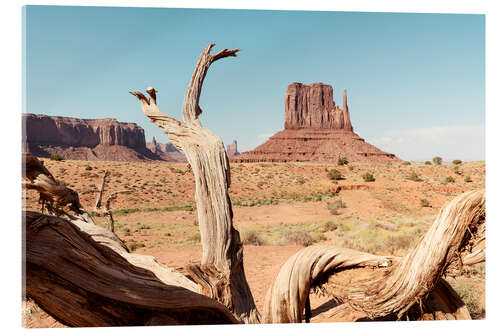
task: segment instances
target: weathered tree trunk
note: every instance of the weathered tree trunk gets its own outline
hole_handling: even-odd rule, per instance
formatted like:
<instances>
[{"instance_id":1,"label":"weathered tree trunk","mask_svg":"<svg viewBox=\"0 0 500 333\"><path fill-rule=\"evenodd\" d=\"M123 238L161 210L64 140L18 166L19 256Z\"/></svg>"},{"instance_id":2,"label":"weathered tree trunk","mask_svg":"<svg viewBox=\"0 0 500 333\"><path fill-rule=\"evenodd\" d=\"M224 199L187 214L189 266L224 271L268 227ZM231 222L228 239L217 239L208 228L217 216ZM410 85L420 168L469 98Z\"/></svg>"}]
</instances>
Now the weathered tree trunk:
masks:
<instances>
[{"instance_id":1,"label":"weathered tree trunk","mask_svg":"<svg viewBox=\"0 0 500 333\"><path fill-rule=\"evenodd\" d=\"M343 297L353 308L362 310L371 318L383 317L395 312L400 319L410 307L419 302L433 289L439 280L452 264L462 262L462 255L470 251L477 240L484 237L485 217L485 196L484 189L468 192L456 197L443 207L435 221L421 240L386 277L382 277L376 281L361 281L353 286Z\"/></svg>"},{"instance_id":2,"label":"weathered tree trunk","mask_svg":"<svg viewBox=\"0 0 500 333\"><path fill-rule=\"evenodd\" d=\"M342 271L357 269L364 266L381 267L373 270L369 277L355 280L346 285L336 285L331 295L349 306L350 310L361 313L360 318L379 319L394 315L396 319L400 319L416 305L422 308L419 315L412 314L412 318L471 319L463 303L441 278L446 271L451 270L453 263L462 262L463 254L472 264L484 259L484 251L478 250L468 255L476 245L484 240L485 204L484 189L462 194L444 206L430 229L417 245L402 259L376 256L351 250L318 246L313 246L303 249L293 256L284 264L274 282L269 289L266 297L263 317L265 322L301 322L307 296L310 291L311 286L325 283L327 279ZM334 311L338 313L347 311L342 307Z\"/></svg>"},{"instance_id":3,"label":"weathered tree trunk","mask_svg":"<svg viewBox=\"0 0 500 333\"><path fill-rule=\"evenodd\" d=\"M243 267L243 250L238 231L233 228L232 220L233 214L228 191L230 184L230 172L228 160L222 140L212 132L202 127L198 117L202 112L199 102L203 81L210 65L218 59L237 55L238 49L230 50L225 49L215 54L209 54L214 44L209 44L200 56L185 94L182 112L184 121L180 122L164 114L158 107L156 101L156 90L150 87L146 91L151 97L147 98L139 92L130 92L140 100L143 112L156 124L163 129L173 144L184 152L195 176L196 188L195 196L203 251L201 265L188 267L188 271L194 280L203 286L204 293L218 300L228 307L237 317L247 323L259 323L259 315L246 279Z\"/></svg>"},{"instance_id":4,"label":"weathered tree trunk","mask_svg":"<svg viewBox=\"0 0 500 333\"><path fill-rule=\"evenodd\" d=\"M238 323L236 319L228 309L216 301L201 294L200 287L180 273L158 264L153 257L129 253L121 240L113 233L99 226L76 220L72 222L53 216L49 216L34 212L25 212L24 238L26 243L26 296L32 299L45 311L62 323L69 326L118 326L141 325L192 324Z\"/></svg>"}]
</instances>

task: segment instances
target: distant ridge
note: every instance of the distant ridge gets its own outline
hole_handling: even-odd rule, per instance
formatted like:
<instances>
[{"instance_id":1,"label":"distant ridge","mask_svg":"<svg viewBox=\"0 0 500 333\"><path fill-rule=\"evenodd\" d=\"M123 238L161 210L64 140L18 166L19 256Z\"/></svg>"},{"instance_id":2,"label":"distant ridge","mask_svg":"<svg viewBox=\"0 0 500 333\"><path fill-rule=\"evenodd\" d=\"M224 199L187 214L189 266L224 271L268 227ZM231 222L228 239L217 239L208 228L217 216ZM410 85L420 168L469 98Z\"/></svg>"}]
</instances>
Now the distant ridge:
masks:
<instances>
[{"instance_id":1,"label":"distant ridge","mask_svg":"<svg viewBox=\"0 0 500 333\"><path fill-rule=\"evenodd\" d=\"M54 154L60 155L66 159L83 160L135 161L161 160L163 159L146 148L144 129L134 123L118 122L115 118L93 119L85 119L37 114L22 114L23 126L23 149L30 152L39 157L49 157Z\"/></svg>"}]
</instances>

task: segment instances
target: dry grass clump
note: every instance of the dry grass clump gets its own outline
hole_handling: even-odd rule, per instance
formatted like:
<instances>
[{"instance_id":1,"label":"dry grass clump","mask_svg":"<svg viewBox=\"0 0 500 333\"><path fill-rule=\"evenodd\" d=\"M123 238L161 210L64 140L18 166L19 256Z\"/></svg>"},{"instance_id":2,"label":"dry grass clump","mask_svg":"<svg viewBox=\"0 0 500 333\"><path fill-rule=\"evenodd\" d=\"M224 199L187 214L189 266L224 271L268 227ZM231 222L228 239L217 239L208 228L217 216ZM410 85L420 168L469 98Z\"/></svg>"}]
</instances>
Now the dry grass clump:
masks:
<instances>
[{"instance_id":1,"label":"dry grass clump","mask_svg":"<svg viewBox=\"0 0 500 333\"><path fill-rule=\"evenodd\" d=\"M61 156L62 155L57 154L53 154L50 156L50 160L57 161L61 161L65 159Z\"/></svg>"},{"instance_id":2,"label":"dry grass clump","mask_svg":"<svg viewBox=\"0 0 500 333\"><path fill-rule=\"evenodd\" d=\"M430 203L427 199L423 198L424 199L420 199L420 203L421 207L431 207Z\"/></svg>"},{"instance_id":3,"label":"dry grass clump","mask_svg":"<svg viewBox=\"0 0 500 333\"><path fill-rule=\"evenodd\" d=\"M362 174L362 178L363 178L365 182L374 182L375 180L374 175L371 173L367 173L369 172Z\"/></svg>"},{"instance_id":4,"label":"dry grass clump","mask_svg":"<svg viewBox=\"0 0 500 333\"><path fill-rule=\"evenodd\" d=\"M360 251L384 255L400 255L413 245L425 231L425 228L412 221L400 221L395 224L387 222L365 222L361 221L351 222L345 221L337 226L339 227L335 232L338 237L336 245L342 247L355 249Z\"/></svg>"},{"instance_id":5,"label":"dry grass clump","mask_svg":"<svg viewBox=\"0 0 500 333\"><path fill-rule=\"evenodd\" d=\"M347 159L344 157L342 157L338 159L337 164L339 166L347 165L349 163Z\"/></svg>"},{"instance_id":6,"label":"dry grass clump","mask_svg":"<svg viewBox=\"0 0 500 333\"><path fill-rule=\"evenodd\" d=\"M473 285L466 282L460 281L447 281L451 283L450 284L460 297L467 307L472 319L476 319L481 317L485 314L485 310L481 302L478 293L477 287Z\"/></svg>"},{"instance_id":7,"label":"dry grass clump","mask_svg":"<svg viewBox=\"0 0 500 333\"><path fill-rule=\"evenodd\" d=\"M445 182L448 183L454 183L455 181L455 179L453 177L449 176L445 178Z\"/></svg>"},{"instance_id":8,"label":"dry grass clump","mask_svg":"<svg viewBox=\"0 0 500 333\"><path fill-rule=\"evenodd\" d=\"M141 242L131 241L129 242L127 242L126 245L130 252L133 252L138 249L141 248L145 247L145 244Z\"/></svg>"},{"instance_id":9,"label":"dry grass clump","mask_svg":"<svg viewBox=\"0 0 500 333\"><path fill-rule=\"evenodd\" d=\"M345 203L339 197L339 199L327 201L327 208L332 215L338 215L342 214L338 211L340 208L345 208L347 207Z\"/></svg>"},{"instance_id":10,"label":"dry grass clump","mask_svg":"<svg viewBox=\"0 0 500 333\"><path fill-rule=\"evenodd\" d=\"M330 180L339 180L343 179L343 174L342 176L341 172L336 169L332 169L328 171L327 176Z\"/></svg>"},{"instance_id":11,"label":"dry grass clump","mask_svg":"<svg viewBox=\"0 0 500 333\"><path fill-rule=\"evenodd\" d=\"M289 242L297 244L297 245L308 246L313 245L314 241L313 237L306 231L302 230L296 230L286 234L286 238Z\"/></svg>"},{"instance_id":12,"label":"dry grass clump","mask_svg":"<svg viewBox=\"0 0 500 333\"><path fill-rule=\"evenodd\" d=\"M406 179L411 180L416 182L420 182L424 180L421 178L420 177L416 172L412 172L409 176L406 177Z\"/></svg>"},{"instance_id":13,"label":"dry grass clump","mask_svg":"<svg viewBox=\"0 0 500 333\"><path fill-rule=\"evenodd\" d=\"M261 236L256 230L252 229L245 229L241 231L240 236L241 234L241 239L244 245L254 245L258 246L267 245L267 243L266 239Z\"/></svg>"}]
</instances>

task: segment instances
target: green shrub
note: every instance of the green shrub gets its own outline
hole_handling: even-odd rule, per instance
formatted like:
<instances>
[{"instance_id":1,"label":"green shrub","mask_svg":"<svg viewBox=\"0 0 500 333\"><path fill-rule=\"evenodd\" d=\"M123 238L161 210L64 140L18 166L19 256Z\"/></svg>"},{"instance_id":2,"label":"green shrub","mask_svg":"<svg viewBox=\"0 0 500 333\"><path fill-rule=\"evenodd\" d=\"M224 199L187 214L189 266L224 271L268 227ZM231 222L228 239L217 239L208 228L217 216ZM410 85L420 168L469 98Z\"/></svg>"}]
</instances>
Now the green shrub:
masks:
<instances>
[{"instance_id":1,"label":"green shrub","mask_svg":"<svg viewBox=\"0 0 500 333\"><path fill-rule=\"evenodd\" d=\"M91 166L87 165L85 169L87 171L91 171L93 168Z\"/></svg>"},{"instance_id":2,"label":"green shrub","mask_svg":"<svg viewBox=\"0 0 500 333\"><path fill-rule=\"evenodd\" d=\"M363 178L365 182L374 182L375 180L374 175L371 173L367 173L369 172L362 174L362 178Z\"/></svg>"},{"instance_id":3,"label":"green shrub","mask_svg":"<svg viewBox=\"0 0 500 333\"><path fill-rule=\"evenodd\" d=\"M429 161L425 161L425 165L430 165L433 164Z\"/></svg>"},{"instance_id":4,"label":"green shrub","mask_svg":"<svg viewBox=\"0 0 500 333\"><path fill-rule=\"evenodd\" d=\"M348 169L351 171L354 170L354 166L350 165L349 167L348 165Z\"/></svg>"},{"instance_id":5,"label":"green shrub","mask_svg":"<svg viewBox=\"0 0 500 333\"><path fill-rule=\"evenodd\" d=\"M430 202L426 199L424 198L420 200L420 203L421 207L431 207Z\"/></svg>"},{"instance_id":6,"label":"green shrub","mask_svg":"<svg viewBox=\"0 0 500 333\"><path fill-rule=\"evenodd\" d=\"M449 176L445 178L445 182L448 183L454 183L455 181L455 179L453 177Z\"/></svg>"},{"instance_id":7,"label":"green shrub","mask_svg":"<svg viewBox=\"0 0 500 333\"><path fill-rule=\"evenodd\" d=\"M410 165L412 164L408 161L405 161L401 164L404 165Z\"/></svg>"},{"instance_id":8,"label":"green shrub","mask_svg":"<svg viewBox=\"0 0 500 333\"><path fill-rule=\"evenodd\" d=\"M411 180L416 182L420 182L424 180L420 178L420 177L416 172L412 172L409 176L406 177L406 179Z\"/></svg>"},{"instance_id":9,"label":"green shrub","mask_svg":"<svg viewBox=\"0 0 500 333\"><path fill-rule=\"evenodd\" d=\"M65 160L64 159L61 155L57 154L53 154L50 156L50 160L59 161Z\"/></svg>"},{"instance_id":10,"label":"green shrub","mask_svg":"<svg viewBox=\"0 0 500 333\"><path fill-rule=\"evenodd\" d=\"M472 180L470 176L466 176L464 180L466 182L472 182Z\"/></svg>"},{"instance_id":11,"label":"green shrub","mask_svg":"<svg viewBox=\"0 0 500 333\"><path fill-rule=\"evenodd\" d=\"M432 159L433 163L437 165L441 165L442 163L442 158L438 156L437 156Z\"/></svg>"},{"instance_id":12,"label":"green shrub","mask_svg":"<svg viewBox=\"0 0 500 333\"><path fill-rule=\"evenodd\" d=\"M453 162L452 163L456 165L462 164L462 161L460 160L453 160Z\"/></svg>"},{"instance_id":13,"label":"green shrub","mask_svg":"<svg viewBox=\"0 0 500 333\"><path fill-rule=\"evenodd\" d=\"M338 159L337 164L337 165L341 166L346 165L349 163L347 159L344 157L342 157Z\"/></svg>"},{"instance_id":14,"label":"green shrub","mask_svg":"<svg viewBox=\"0 0 500 333\"><path fill-rule=\"evenodd\" d=\"M459 169L458 165L457 167L456 165L454 169L455 174L459 175L463 175L463 171Z\"/></svg>"},{"instance_id":15,"label":"green shrub","mask_svg":"<svg viewBox=\"0 0 500 333\"><path fill-rule=\"evenodd\" d=\"M335 169L332 169L328 171L327 175L330 180L339 180L343 179L343 176L340 171L339 171Z\"/></svg>"}]
</instances>

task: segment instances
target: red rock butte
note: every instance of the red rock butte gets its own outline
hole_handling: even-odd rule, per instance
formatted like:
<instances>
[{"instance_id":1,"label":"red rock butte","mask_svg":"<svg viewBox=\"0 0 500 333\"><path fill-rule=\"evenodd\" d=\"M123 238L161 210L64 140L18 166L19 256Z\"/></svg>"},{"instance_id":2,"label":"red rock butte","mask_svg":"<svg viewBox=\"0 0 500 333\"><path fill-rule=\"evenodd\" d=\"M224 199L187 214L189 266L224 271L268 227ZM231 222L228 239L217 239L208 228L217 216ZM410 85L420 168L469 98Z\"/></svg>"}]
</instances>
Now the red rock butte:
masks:
<instances>
[{"instance_id":1,"label":"red rock butte","mask_svg":"<svg viewBox=\"0 0 500 333\"><path fill-rule=\"evenodd\" d=\"M352 162L391 162L400 160L393 154L385 152L368 143L353 131L347 101L347 93L344 89L342 108L335 104L332 86L321 83L314 83L307 85L295 82L288 86L285 96L285 129L275 134L264 143L253 150L242 153L230 160L236 162L296 162L301 161L334 162L343 157Z\"/></svg>"}]
</instances>

